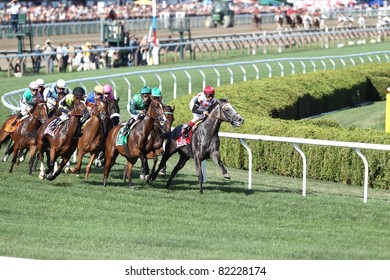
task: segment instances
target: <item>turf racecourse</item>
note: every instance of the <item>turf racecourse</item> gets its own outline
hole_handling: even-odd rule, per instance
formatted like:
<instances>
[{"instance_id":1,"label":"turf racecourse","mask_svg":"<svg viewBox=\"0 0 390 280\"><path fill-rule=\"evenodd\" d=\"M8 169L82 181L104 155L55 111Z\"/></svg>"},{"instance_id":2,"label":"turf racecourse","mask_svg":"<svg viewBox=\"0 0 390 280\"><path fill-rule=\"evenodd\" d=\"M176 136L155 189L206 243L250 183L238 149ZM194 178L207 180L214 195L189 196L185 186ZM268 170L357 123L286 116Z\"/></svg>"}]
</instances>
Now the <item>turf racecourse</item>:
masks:
<instances>
[{"instance_id":1,"label":"turf racecourse","mask_svg":"<svg viewBox=\"0 0 390 280\"><path fill-rule=\"evenodd\" d=\"M175 178L172 190L162 188L166 179L161 178L149 185L138 179L133 179L136 186L132 192L120 179L124 159L120 159L111 172L107 188L102 188L102 169L93 169L89 181L84 181L83 177L61 174L54 182L40 181L37 172L27 176L27 162L15 167L13 175L8 173L9 163L0 163L0 256L42 259L116 259L161 259L198 259L205 260L222 259L319 260L390 259L389 241L390 215L390 191L370 189L368 203L363 204L363 186L348 186L328 182L308 180L306 198L301 195L302 179L254 173L251 190L247 190L248 171L228 168L232 180L224 180L217 166L211 162L207 164L207 180L204 194L199 196L193 161L189 161L185 167ZM4 83L9 90L15 90L15 79ZM175 159L168 161L168 170L172 170ZM133 176L137 178L139 173L139 163L135 169ZM7 111L1 107L1 119ZM70 73L68 78L79 73Z\"/></svg>"}]
</instances>

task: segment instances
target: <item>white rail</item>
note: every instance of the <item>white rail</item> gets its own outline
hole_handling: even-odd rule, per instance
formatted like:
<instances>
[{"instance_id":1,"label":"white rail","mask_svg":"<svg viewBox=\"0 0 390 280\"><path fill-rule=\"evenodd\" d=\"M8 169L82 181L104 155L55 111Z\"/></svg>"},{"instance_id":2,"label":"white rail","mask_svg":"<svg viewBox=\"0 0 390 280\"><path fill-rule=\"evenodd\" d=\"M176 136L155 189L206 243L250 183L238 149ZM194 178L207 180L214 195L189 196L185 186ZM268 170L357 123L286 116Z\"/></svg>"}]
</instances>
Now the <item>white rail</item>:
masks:
<instances>
[{"instance_id":1,"label":"white rail","mask_svg":"<svg viewBox=\"0 0 390 280\"><path fill-rule=\"evenodd\" d=\"M299 148L298 144L339 147L352 148L359 156L363 161L365 169L364 172L364 188L363 199L364 203L367 203L368 197L368 183L369 169L367 160L360 149L380 150L385 151L390 151L390 145L353 142L347 142L326 140L310 139L305 138L283 137L260 135L256 135L232 133L219 132L219 136L222 137L238 139L245 148L247 149L249 157L248 189L251 189L252 185L252 153L249 147L244 140L266 141L288 143L292 144L301 156L303 163L303 171L302 175L303 179L302 188L302 195L306 197L306 170L307 166L306 159L304 152Z\"/></svg>"}]
</instances>

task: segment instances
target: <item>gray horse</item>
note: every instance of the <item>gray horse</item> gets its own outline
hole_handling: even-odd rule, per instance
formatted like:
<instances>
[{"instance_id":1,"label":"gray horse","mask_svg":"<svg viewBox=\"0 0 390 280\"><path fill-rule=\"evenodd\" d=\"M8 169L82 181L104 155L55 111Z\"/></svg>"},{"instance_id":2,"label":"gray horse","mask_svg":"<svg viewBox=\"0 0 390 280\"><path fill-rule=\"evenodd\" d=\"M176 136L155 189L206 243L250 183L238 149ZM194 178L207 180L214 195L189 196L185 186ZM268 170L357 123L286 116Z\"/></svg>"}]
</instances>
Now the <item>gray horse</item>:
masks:
<instances>
[{"instance_id":1,"label":"gray horse","mask_svg":"<svg viewBox=\"0 0 390 280\"><path fill-rule=\"evenodd\" d=\"M168 138L163 156L157 170L152 175L151 180L155 180L160 170L165 166L166 162L171 156L177 152L180 154L180 158L173 170L165 186L166 188L170 188L172 180L178 172L190 158L194 158L198 176L199 188L199 192L203 194L203 174L201 166L202 160L211 159L220 166L224 178L230 179L230 177L220 158L219 148L220 142L218 134L221 124L223 121L231 123L235 127L239 126L244 123L244 118L240 116L228 101L221 99L212 109L209 116L193 131L192 138L190 144L179 147L177 139L181 136L183 125L177 126L168 136Z\"/></svg>"}]
</instances>

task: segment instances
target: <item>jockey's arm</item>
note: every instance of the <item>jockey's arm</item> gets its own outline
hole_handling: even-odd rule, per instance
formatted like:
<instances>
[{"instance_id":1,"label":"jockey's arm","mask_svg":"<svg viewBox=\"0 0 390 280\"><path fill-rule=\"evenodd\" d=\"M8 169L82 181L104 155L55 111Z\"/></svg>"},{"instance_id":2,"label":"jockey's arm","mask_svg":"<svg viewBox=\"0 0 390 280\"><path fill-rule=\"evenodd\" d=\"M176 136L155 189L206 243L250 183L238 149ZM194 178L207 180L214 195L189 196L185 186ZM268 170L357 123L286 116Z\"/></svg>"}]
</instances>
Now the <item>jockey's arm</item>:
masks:
<instances>
[{"instance_id":1,"label":"jockey's arm","mask_svg":"<svg viewBox=\"0 0 390 280\"><path fill-rule=\"evenodd\" d=\"M203 114L203 111L199 109L200 105L199 101L197 100L196 100L192 108L192 113L197 114Z\"/></svg>"},{"instance_id":2,"label":"jockey's arm","mask_svg":"<svg viewBox=\"0 0 390 280\"><path fill-rule=\"evenodd\" d=\"M132 115L136 115L139 114L140 110L141 109L138 109L137 105L134 99L133 98L130 102L130 112Z\"/></svg>"}]
</instances>

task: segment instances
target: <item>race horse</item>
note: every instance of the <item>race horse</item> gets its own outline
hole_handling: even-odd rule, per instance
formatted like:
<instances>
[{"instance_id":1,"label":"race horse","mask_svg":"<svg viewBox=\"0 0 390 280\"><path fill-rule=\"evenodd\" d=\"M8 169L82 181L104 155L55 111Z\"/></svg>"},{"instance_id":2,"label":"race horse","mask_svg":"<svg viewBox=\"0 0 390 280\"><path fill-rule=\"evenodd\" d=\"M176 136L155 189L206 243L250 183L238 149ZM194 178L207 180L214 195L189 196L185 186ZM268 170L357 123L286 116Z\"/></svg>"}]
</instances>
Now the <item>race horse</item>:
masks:
<instances>
[{"instance_id":1,"label":"race horse","mask_svg":"<svg viewBox=\"0 0 390 280\"><path fill-rule=\"evenodd\" d=\"M75 99L73 109L69 111L67 120L58 126L54 135L52 135L45 133L48 126L51 125L51 121L45 122L38 130L37 138L38 158L41 164L41 170L39 176L40 179L54 180L60 173L69 160L71 156L76 149L79 138L79 134L81 129L81 123L80 119L89 113L83 101L79 99ZM54 168L55 161L61 156L59 167L54 173L50 175ZM43 157L43 153L46 153L47 159L47 168L44 170Z\"/></svg>"},{"instance_id":2,"label":"race horse","mask_svg":"<svg viewBox=\"0 0 390 280\"><path fill-rule=\"evenodd\" d=\"M112 123L113 118L109 118L115 114L118 116L119 108L115 102L106 103L105 101L97 100L95 104L92 108L91 115L90 119L84 124L82 136L79 139L77 147L77 163L75 167L70 169L72 173L79 174L81 167L82 163L82 159L85 154L89 152L90 154L90 158L86 168L85 180L88 180L89 175L93 162L100 152L103 151L104 146L107 135L110 129L116 121Z\"/></svg>"},{"instance_id":3,"label":"race horse","mask_svg":"<svg viewBox=\"0 0 390 280\"><path fill-rule=\"evenodd\" d=\"M158 160L158 156L163 155L163 148L164 136L158 123L156 121L152 131L149 135L147 139L146 152L146 156L147 160L153 159L153 166L151 170L146 174L146 170L150 170L148 166L141 166L141 170L140 179L148 179L151 174L155 171L157 164ZM170 130L172 126L174 119L174 107L167 105L163 105L163 109L167 120L167 129ZM128 166L125 165L123 173L123 178L126 182ZM165 174L165 168L163 168L161 174Z\"/></svg>"},{"instance_id":4,"label":"race horse","mask_svg":"<svg viewBox=\"0 0 390 280\"><path fill-rule=\"evenodd\" d=\"M111 129L107 137L105 147L105 166L103 180L103 186L106 186L109 173L116 160L117 156L120 154L125 157L128 163L127 168L127 176L129 179L129 186L133 187L131 175L133 166L140 157L142 165L146 166L146 152L147 140L156 122L163 133L167 133L170 131L166 117L162 105L158 99L151 99L151 102L142 121L136 123L130 131L126 141L118 144L118 134L121 135L123 130L122 125L118 125Z\"/></svg>"},{"instance_id":5,"label":"race horse","mask_svg":"<svg viewBox=\"0 0 390 280\"><path fill-rule=\"evenodd\" d=\"M40 126L48 119L47 111L47 107L46 103L38 103L34 108L31 113L29 113L28 117L20 121L14 131L10 133L10 135L14 143L13 146L13 156L11 164L9 171L11 173L13 172L13 168L17 160L19 151L23 151L24 149L28 149L30 153L29 168L29 174L33 173L32 172L33 166L37 151L37 131Z\"/></svg>"},{"instance_id":6,"label":"race horse","mask_svg":"<svg viewBox=\"0 0 390 280\"><path fill-rule=\"evenodd\" d=\"M230 176L221 160L219 151L220 141L218 134L222 122L227 122L237 127L244 123L244 118L239 115L233 107L227 100L221 99L211 109L209 116L200 123L192 132L191 140L188 145L180 145L178 139L182 137L183 124L177 127L168 135L164 153L157 169L152 175L151 180L155 180L159 172L165 165L168 159L177 152L179 153L180 157L178 162L174 168L165 186L167 188L171 187L172 180L190 158L194 158L196 170L198 175L199 192L203 194L203 174L201 166L201 161L211 158L214 162L218 164L225 179L230 179Z\"/></svg>"}]
</instances>

